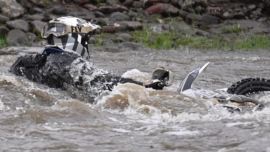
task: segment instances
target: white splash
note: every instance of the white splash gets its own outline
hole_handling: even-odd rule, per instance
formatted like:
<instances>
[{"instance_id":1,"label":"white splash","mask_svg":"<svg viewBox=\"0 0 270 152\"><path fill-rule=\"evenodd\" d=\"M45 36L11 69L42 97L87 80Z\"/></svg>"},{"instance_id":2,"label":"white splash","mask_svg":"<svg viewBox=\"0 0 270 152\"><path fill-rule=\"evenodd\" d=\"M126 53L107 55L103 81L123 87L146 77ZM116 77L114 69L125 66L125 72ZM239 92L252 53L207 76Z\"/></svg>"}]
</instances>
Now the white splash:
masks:
<instances>
[{"instance_id":1,"label":"white splash","mask_svg":"<svg viewBox=\"0 0 270 152\"><path fill-rule=\"evenodd\" d=\"M132 131L121 128L113 128L112 131L120 133L128 133Z\"/></svg>"},{"instance_id":2,"label":"white splash","mask_svg":"<svg viewBox=\"0 0 270 152\"><path fill-rule=\"evenodd\" d=\"M172 131L166 132L164 133L170 135L183 136L192 136L197 135L201 132L197 131L192 131L184 129L181 129L177 131Z\"/></svg>"},{"instance_id":3,"label":"white splash","mask_svg":"<svg viewBox=\"0 0 270 152\"><path fill-rule=\"evenodd\" d=\"M122 74L123 79L124 78L128 78L138 81L142 82L149 81L151 79L151 75L148 73L139 71L138 69L133 69L129 70Z\"/></svg>"},{"instance_id":4,"label":"white splash","mask_svg":"<svg viewBox=\"0 0 270 152\"><path fill-rule=\"evenodd\" d=\"M0 111L2 111L6 109L6 108L3 102L2 103L2 99L0 99Z\"/></svg>"}]
</instances>

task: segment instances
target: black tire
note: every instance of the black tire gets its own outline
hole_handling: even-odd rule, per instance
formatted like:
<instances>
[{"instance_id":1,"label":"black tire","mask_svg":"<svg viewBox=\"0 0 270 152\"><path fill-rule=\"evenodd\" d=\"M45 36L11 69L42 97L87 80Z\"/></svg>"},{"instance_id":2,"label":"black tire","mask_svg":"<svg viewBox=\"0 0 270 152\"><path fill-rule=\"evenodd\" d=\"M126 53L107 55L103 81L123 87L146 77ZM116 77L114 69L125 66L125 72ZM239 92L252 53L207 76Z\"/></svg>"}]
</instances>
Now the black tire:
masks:
<instances>
[{"instance_id":1,"label":"black tire","mask_svg":"<svg viewBox=\"0 0 270 152\"><path fill-rule=\"evenodd\" d=\"M253 93L256 93L264 91L270 91L270 80L262 78L245 78L247 79L242 79L242 80L235 83L230 86L227 91L229 94L246 95Z\"/></svg>"}]
</instances>

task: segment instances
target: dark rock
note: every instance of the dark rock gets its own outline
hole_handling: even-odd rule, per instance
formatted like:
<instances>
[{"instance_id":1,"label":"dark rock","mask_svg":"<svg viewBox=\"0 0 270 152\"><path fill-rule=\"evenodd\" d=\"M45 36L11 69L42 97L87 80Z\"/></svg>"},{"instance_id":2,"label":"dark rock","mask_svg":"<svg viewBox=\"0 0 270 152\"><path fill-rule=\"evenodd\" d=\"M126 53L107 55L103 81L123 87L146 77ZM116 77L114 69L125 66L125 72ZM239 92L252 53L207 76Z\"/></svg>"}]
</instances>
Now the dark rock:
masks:
<instances>
[{"instance_id":1,"label":"dark rock","mask_svg":"<svg viewBox=\"0 0 270 152\"><path fill-rule=\"evenodd\" d=\"M9 21L6 23L9 28L14 29L18 29L22 30L26 32L29 31L29 26L28 22L24 21L26 20L20 19L16 19L18 20Z\"/></svg>"},{"instance_id":2,"label":"dark rock","mask_svg":"<svg viewBox=\"0 0 270 152\"><path fill-rule=\"evenodd\" d=\"M223 12L224 14L224 10L220 7L212 6L208 6L206 10L206 14L207 12L208 14L221 17L222 15Z\"/></svg>"},{"instance_id":3,"label":"dark rock","mask_svg":"<svg viewBox=\"0 0 270 152\"><path fill-rule=\"evenodd\" d=\"M67 7L66 6L65 11L66 11L68 16L74 16L87 19L91 19L95 17L94 12L90 12L88 9L81 7L80 7L76 5L72 5Z\"/></svg>"},{"instance_id":4,"label":"dark rock","mask_svg":"<svg viewBox=\"0 0 270 152\"><path fill-rule=\"evenodd\" d=\"M33 7L32 3L30 2L32 1L26 0L20 0L19 2L22 7L23 5L23 7L28 9L29 8Z\"/></svg>"},{"instance_id":5,"label":"dark rock","mask_svg":"<svg viewBox=\"0 0 270 152\"><path fill-rule=\"evenodd\" d=\"M171 0L171 4L177 7L179 7L178 2L179 1L181 0Z\"/></svg>"},{"instance_id":6,"label":"dark rock","mask_svg":"<svg viewBox=\"0 0 270 152\"><path fill-rule=\"evenodd\" d=\"M157 3L159 4L156 4L146 9L145 12L150 15L153 14L171 15L177 15L179 10L177 10L179 9L170 4L161 3Z\"/></svg>"},{"instance_id":7,"label":"dark rock","mask_svg":"<svg viewBox=\"0 0 270 152\"><path fill-rule=\"evenodd\" d=\"M206 37L210 36L210 33L202 30L197 29L195 32L196 35L198 36L202 36Z\"/></svg>"},{"instance_id":8,"label":"dark rock","mask_svg":"<svg viewBox=\"0 0 270 152\"><path fill-rule=\"evenodd\" d=\"M206 12L206 7L208 6L207 1L208 0L178 0L178 5L184 10L189 12L194 13L196 12L194 8L196 8L197 6L197 12L198 10L200 8L200 12L197 13L202 13ZM198 7L199 6L200 6L199 8Z\"/></svg>"},{"instance_id":9,"label":"dark rock","mask_svg":"<svg viewBox=\"0 0 270 152\"><path fill-rule=\"evenodd\" d=\"M47 13L46 14L45 12L44 17L42 21L47 22L49 22L52 18L53 16Z\"/></svg>"},{"instance_id":10,"label":"dark rock","mask_svg":"<svg viewBox=\"0 0 270 152\"><path fill-rule=\"evenodd\" d=\"M206 25L217 24L221 23L221 19L218 17L207 14L203 14L205 15L202 15L201 20L202 23Z\"/></svg>"},{"instance_id":11,"label":"dark rock","mask_svg":"<svg viewBox=\"0 0 270 152\"><path fill-rule=\"evenodd\" d=\"M131 18L129 19L134 21L138 19L139 21L140 16L143 16L138 13L134 11L131 10L126 14Z\"/></svg>"},{"instance_id":12,"label":"dark rock","mask_svg":"<svg viewBox=\"0 0 270 152\"><path fill-rule=\"evenodd\" d=\"M134 1L132 6L135 8L143 8L144 7L144 3L141 1Z\"/></svg>"},{"instance_id":13,"label":"dark rock","mask_svg":"<svg viewBox=\"0 0 270 152\"><path fill-rule=\"evenodd\" d=\"M106 4L110 5L114 5L118 4L118 0L107 0L106 3Z\"/></svg>"},{"instance_id":14,"label":"dark rock","mask_svg":"<svg viewBox=\"0 0 270 152\"><path fill-rule=\"evenodd\" d=\"M36 12L37 7L33 7L33 3L29 0L19 0L18 2L27 10L27 14L41 13L43 12L37 11Z\"/></svg>"},{"instance_id":15,"label":"dark rock","mask_svg":"<svg viewBox=\"0 0 270 152\"><path fill-rule=\"evenodd\" d=\"M98 9L97 8L95 5L89 4L84 4L86 5L82 6L90 11L94 11Z\"/></svg>"},{"instance_id":16,"label":"dark rock","mask_svg":"<svg viewBox=\"0 0 270 152\"><path fill-rule=\"evenodd\" d=\"M33 43L37 38L38 37L34 34L29 32L27 33L26 34L30 44L34 44Z\"/></svg>"},{"instance_id":17,"label":"dark rock","mask_svg":"<svg viewBox=\"0 0 270 152\"><path fill-rule=\"evenodd\" d=\"M142 23L134 21L122 21L120 22L114 23L113 25L103 26L102 28L102 32L109 33L113 33L120 32L129 31L136 30L144 28L143 27Z\"/></svg>"},{"instance_id":18,"label":"dark rock","mask_svg":"<svg viewBox=\"0 0 270 152\"><path fill-rule=\"evenodd\" d=\"M83 5L89 3L89 0L73 0L73 2L77 3L75 4Z\"/></svg>"},{"instance_id":19,"label":"dark rock","mask_svg":"<svg viewBox=\"0 0 270 152\"><path fill-rule=\"evenodd\" d=\"M15 1L17 0L0 0L0 4L1 8L0 8L3 14L11 18L19 17L20 16L24 14L25 10L20 4Z\"/></svg>"},{"instance_id":20,"label":"dark rock","mask_svg":"<svg viewBox=\"0 0 270 152\"><path fill-rule=\"evenodd\" d=\"M95 10L94 15L99 18L101 17L105 17L105 16L102 12L98 11L96 11Z\"/></svg>"},{"instance_id":21,"label":"dark rock","mask_svg":"<svg viewBox=\"0 0 270 152\"><path fill-rule=\"evenodd\" d=\"M270 5L270 1L268 0L262 0L262 1L266 7L269 7Z\"/></svg>"},{"instance_id":22,"label":"dark rock","mask_svg":"<svg viewBox=\"0 0 270 152\"><path fill-rule=\"evenodd\" d=\"M51 9L50 10L49 12L53 13L51 14L60 15L66 15L68 12L65 7L61 6L63 5L57 5L59 6L55 6Z\"/></svg>"},{"instance_id":23,"label":"dark rock","mask_svg":"<svg viewBox=\"0 0 270 152\"><path fill-rule=\"evenodd\" d=\"M9 19L9 18L5 16L0 14L0 23L5 23L10 20Z\"/></svg>"},{"instance_id":24,"label":"dark rock","mask_svg":"<svg viewBox=\"0 0 270 152\"><path fill-rule=\"evenodd\" d=\"M250 4L248 7L249 10L253 10L256 9L256 5L254 4Z\"/></svg>"},{"instance_id":25,"label":"dark rock","mask_svg":"<svg viewBox=\"0 0 270 152\"><path fill-rule=\"evenodd\" d=\"M104 33L115 33L117 30L114 26L110 25L106 25L108 26L103 26L101 31Z\"/></svg>"},{"instance_id":26,"label":"dark rock","mask_svg":"<svg viewBox=\"0 0 270 152\"><path fill-rule=\"evenodd\" d=\"M50 6L51 6L57 3L62 2L62 0L30 0L34 5L44 8Z\"/></svg>"},{"instance_id":27,"label":"dark rock","mask_svg":"<svg viewBox=\"0 0 270 152\"><path fill-rule=\"evenodd\" d=\"M128 10L125 6L119 5L115 5L113 6L102 6L98 8L98 12L99 11L106 14L110 14L114 12L119 12L128 11Z\"/></svg>"},{"instance_id":28,"label":"dark rock","mask_svg":"<svg viewBox=\"0 0 270 152\"><path fill-rule=\"evenodd\" d=\"M229 10L225 12L224 12L222 17L225 19L244 19L246 17L245 13L241 11Z\"/></svg>"},{"instance_id":29,"label":"dark rock","mask_svg":"<svg viewBox=\"0 0 270 152\"><path fill-rule=\"evenodd\" d=\"M129 41L133 38L132 37L129 33L119 33L118 36L120 38L124 41Z\"/></svg>"},{"instance_id":30,"label":"dark rock","mask_svg":"<svg viewBox=\"0 0 270 152\"><path fill-rule=\"evenodd\" d=\"M257 19L261 17L262 15L262 9L260 8L258 8L252 12L251 17L253 19Z\"/></svg>"},{"instance_id":31,"label":"dark rock","mask_svg":"<svg viewBox=\"0 0 270 152\"><path fill-rule=\"evenodd\" d=\"M44 12L44 10L40 8L36 7L32 7L31 11L33 12L31 13L36 13L43 14Z\"/></svg>"},{"instance_id":32,"label":"dark rock","mask_svg":"<svg viewBox=\"0 0 270 152\"><path fill-rule=\"evenodd\" d=\"M131 7L133 4L134 0L126 0L123 4L124 6Z\"/></svg>"},{"instance_id":33,"label":"dark rock","mask_svg":"<svg viewBox=\"0 0 270 152\"><path fill-rule=\"evenodd\" d=\"M129 16L123 13L119 12L115 12L111 14L110 17L112 21L118 21L129 20L130 19Z\"/></svg>"},{"instance_id":34,"label":"dark rock","mask_svg":"<svg viewBox=\"0 0 270 152\"><path fill-rule=\"evenodd\" d=\"M109 19L107 18L97 18L96 20L96 24L100 25L101 26L105 26L109 25Z\"/></svg>"},{"instance_id":35,"label":"dark rock","mask_svg":"<svg viewBox=\"0 0 270 152\"><path fill-rule=\"evenodd\" d=\"M102 32L109 33L113 33L127 31L128 28L127 25L122 24L121 26L119 23L116 23L112 25L109 25L102 27Z\"/></svg>"},{"instance_id":36,"label":"dark rock","mask_svg":"<svg viewBox=\"0 0 270 152\"><path fill-rule=\"evenodd\" d=\"M214 24L219 24L221 21L222 20L218 17L207 14L201 15L194 14L188 13L187 14L186 13L184 17L183 15L184 20L189 24L192 24L197 26L201 28L208 28L209 25Z\"/></svg>"},{"instance_id":37,"label":"dark rock","mask_svg":"<svg viewBox=\"0 0 270 152\"><path fill-rule=\"evenodd\" d=\"M0 36L4 36L8 34L7 33L9 32L9 29L5 26L0 26Z\"/></svg>"},{"instance_id":38,"label":"dark rock","mask_svg":"<svg viewBox=\"0 0 270 152\"><path fill-rule=\"evenodd\" d=\"M119 34L115 34L115 35L112 39L113 42L116 43L124 42L129 41L133 38L132 37L130 34L126 33L117 33Z\"/></svg>"},{"instance_id":39,"label":"dark rock","mask_svg":"<svg viewBox=\"0 0 270 152\"><path fill-rule=\"evenodd\" d=\"M31 25L33 28L32 27L32 32L33 32L38 35L40 35L41 34L43 29L46 24L47 23L37 20L36 21L32 21L31 24Z\"/></svg>"},{"instance_id":40,"label":"dark rock","mask_svg":"<svg viewBox=\"0 0 270 152\"><path fill-rule=\"evenodd\" d=\"M158 3L167 3L171 0L145 0L144 3L144 4L146 7L157 4Z\"/></svg>"},{"instance_id":41,"label":"dark rock","mask_svg":"<svg viewBox=\"0 0 270 152\"><path fill-rule=\"evenodd\" d=\"M28 20L33 20L31 21L36 20L43 20L44 19L44 15L42 14L35 14L33 15L25 15L24 18Z\"/></svg>"},{"instance_id":42,"label":"dark rock","mask_svg":"<svg viewBox=\"0 0 270 152\"><path fill-rule=\"evenodd\" d=\"M13 30L12 30L8 33L7 37L7 41L8 45L13 46L29 45L30 45L30 43L28 37L26 33L20 30L16 29Z\"/></svg>"},{"instance_id":43,"label":"dark rock","mask_svg":"<svg viewBox=\"0 0 270 152\"><path fill-rule=\"evenodd\" d=\"M123 21L121 22L117 22L122 26L126 26L128 30L139 30L143 28L143 27L142 23L135 21Z\"/></svg>"},{"instance_id":44,"label":"dark rock","mask_svg":"<svg viewBox=\"0 0 270 152\"><path fill-rule=\"evenodd\" d=\"M88 13L87 15L82 15L81 18L85 20L90 21L95 19L95 17L94 13L90 12L92 13Z\"/></svg>"}]
</instances>

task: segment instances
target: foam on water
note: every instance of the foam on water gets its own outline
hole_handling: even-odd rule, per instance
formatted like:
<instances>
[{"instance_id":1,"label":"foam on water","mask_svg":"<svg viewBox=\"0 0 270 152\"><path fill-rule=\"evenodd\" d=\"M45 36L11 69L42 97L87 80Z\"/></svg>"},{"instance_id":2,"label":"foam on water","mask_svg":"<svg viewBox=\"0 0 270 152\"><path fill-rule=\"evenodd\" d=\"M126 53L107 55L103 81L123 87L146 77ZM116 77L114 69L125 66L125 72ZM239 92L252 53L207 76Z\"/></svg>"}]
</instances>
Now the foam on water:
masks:
<instances>
[{"instance_id":1,"label":"foam on water","mask_svg":"<svg viewBox=\"0 0 270 152\"><path fill-rule=\"evenodd\" d=\"M141 72L140 70L136 69L132 69L130 70L129 70L124 73L123 73L121 77L125 78L129 78L140 82L145 82L150 80L151 79L151 75L150 74L145 72Z\"/></svg>"},{"instance_id":2,"label":"foam on water","mask_svg":"<svg viewBox=\"0 0 270 152\"><path fill-rule=\"evenodd\" d=\"M112 131L120 133L130 133L132 131L128 130L121 128L112 128Z\"/></svg>"},{"instance_id":3,"label":"foam on water","mask_svg":"<svg viewBox=\"0 0 270 152\"><path fill-rule=\"evenodd\" d=\"M7 109L7 108L2 101L2 96L0 96L0 111L3 111Z\"/></svg>"},{"instance_id":4,"label":"foam on water","mask_svg":"<svg viewBox=\"0 0 270 152\"><path fill-rule=\"evenodd\" d=\"M170 135L183 136L194 136L199 134L201 132L197 131L192 131L184 129L181 129L177 131L172 131L166 132L164 133Z\"/></svg>"},{"instance_id":5,"label":"foam on water","mask_svg":"<svg viewBox=\"0 0 270 152\"><path fill-rule=\"evenodd\" d=\"M114 110L106 109L111 112L116 113L121 113L125 115L129 118L129 121L134 121L146 124L164 124L173 123L177 124L185 122L194 121L206 121L204 122L213 121L218 121L223 119L238 120L246 119L247 120L251 119L255 119L259 121L270 122L270 111L269 107L267 107L261 111L254 111L243 113L234 113L228 112L228 110L224 108L220 105L213 105L211 101L207 100L201 100L201 102L205 102L205 106L208 108L208 112L206 114L181 112L176 114L173 114L169 112L162 112L162 107L155 107L148 105L143 104L142 100L151 100L151 96L150 98L148 93L154 90L142 89L142 88L138 91L137 89L133 90L132 86L124 84L125 85L119 85L112 91L110 95L106 96L100 101L97 103L102 106L111 100L114 95L119 94L124 95L122 96L127 96L127 102L129 102L129 106L119 111L119 109ZM135 94L141 91L141 94ZM132 90L132 91L128 92L127 90ZM145 113L145 109L148 111Z\"/></svg>"}]
</instances>

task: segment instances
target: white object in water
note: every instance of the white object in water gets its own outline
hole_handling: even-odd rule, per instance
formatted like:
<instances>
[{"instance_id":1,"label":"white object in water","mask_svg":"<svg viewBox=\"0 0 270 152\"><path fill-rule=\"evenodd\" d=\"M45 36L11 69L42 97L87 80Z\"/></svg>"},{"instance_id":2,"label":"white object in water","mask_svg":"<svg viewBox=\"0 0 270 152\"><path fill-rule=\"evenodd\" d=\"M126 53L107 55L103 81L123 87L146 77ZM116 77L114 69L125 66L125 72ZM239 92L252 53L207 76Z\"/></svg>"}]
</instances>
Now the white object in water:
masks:
<instances>
[{"instance_id":1,"label":"white object in water","mask_svg":"<svg viewBox=\"0 0 270 152\"><path fill-rule=\"evenodd\" d=\"M181 93L186 90L191 89L192 84L198 76L198 75L204 71L209 64L211 62L208 62L205 64L200 68L198 68L189 73L185 78L180 85L178 89L178 92Z\"/></svg>"}]
</instances>

